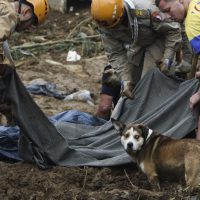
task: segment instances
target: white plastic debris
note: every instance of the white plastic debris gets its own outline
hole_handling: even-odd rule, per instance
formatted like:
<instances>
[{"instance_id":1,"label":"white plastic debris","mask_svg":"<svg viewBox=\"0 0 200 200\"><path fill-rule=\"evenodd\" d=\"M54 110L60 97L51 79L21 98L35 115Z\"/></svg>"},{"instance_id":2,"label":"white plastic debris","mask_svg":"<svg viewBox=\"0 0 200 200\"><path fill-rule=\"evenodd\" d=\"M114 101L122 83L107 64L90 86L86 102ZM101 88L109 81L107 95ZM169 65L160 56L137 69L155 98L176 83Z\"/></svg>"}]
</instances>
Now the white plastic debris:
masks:
<instances>
[{"instance_id":1,"label":"white plastic debris","mask_svg":"<svg viewBox=\"0 0 200 200\"><path fill-rule=\"evenodd\" d=\"M94 106L93 99L92 100L90 91L86 90L81 90L79 91L78 91L69 95L67 95L64 99L64 101L68 101L73 100L82 101L87 103L92 106Z\"/></svg>"},{"instance_id":2,"label":"white plastic debris","mask_svg":"<svg viewBox=\"0 0 200 200\"><path fill-rule=\"evenodd\" d=\"M65 66L61 63L53 60L47 59L45 59L45 62L52 65L63 66Z\"/></svg>"},{"instance_id":3,"label":"white plastic debris","mask_svg":"<svg viewBox=\"0 0 200 200\"><path fill-rule=\"evenodd\" d=\"M75 51L69 51L67 57L67 59L66 60L71 62L75 62L80 60L81 58L81 56Z\"/></svg>"},{"instance_id":4,"label":"white plastic debris","mask_svg":"<svg viewBox=\"0 0 200 200\"><path fill-rule=\"evenodd\" d=\"M69 12L73 12L74 11L74 7L72 6L69 7Z\"/></svg>"}]
</instances>

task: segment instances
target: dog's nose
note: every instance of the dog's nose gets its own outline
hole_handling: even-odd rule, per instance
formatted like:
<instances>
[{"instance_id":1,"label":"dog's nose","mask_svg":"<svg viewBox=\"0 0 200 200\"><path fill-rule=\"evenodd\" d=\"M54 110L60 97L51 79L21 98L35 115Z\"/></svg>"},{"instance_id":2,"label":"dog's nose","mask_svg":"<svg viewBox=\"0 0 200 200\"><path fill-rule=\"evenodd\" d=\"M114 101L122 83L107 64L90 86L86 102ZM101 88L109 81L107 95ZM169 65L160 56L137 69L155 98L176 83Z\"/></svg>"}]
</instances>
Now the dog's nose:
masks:
<instances>
[{"instance_id":1,"label":"dog's nose","mask_svg":"<svg viewBox=\"0 0 200 200\"><path fill-rule=\"evenodd\" d=\"M132 149L133 145L132 141L131 143L130 141L127 145L128 150L129 149Z\"/></svg>"}]
</instances>

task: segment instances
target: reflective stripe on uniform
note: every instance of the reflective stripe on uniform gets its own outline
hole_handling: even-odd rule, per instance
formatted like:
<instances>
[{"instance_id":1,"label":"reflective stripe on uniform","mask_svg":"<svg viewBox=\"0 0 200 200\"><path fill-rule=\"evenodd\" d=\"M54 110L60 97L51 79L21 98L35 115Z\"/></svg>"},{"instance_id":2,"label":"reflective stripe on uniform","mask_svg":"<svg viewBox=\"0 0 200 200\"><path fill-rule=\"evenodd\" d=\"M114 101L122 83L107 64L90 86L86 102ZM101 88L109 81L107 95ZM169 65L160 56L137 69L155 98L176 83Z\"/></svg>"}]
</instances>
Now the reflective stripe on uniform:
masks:
<instances>
[{"instance_id":1,"label":"reflective stripe on uniform","mask_svg":"<svg viewBox=\"0 0 200 200\"><path fill-rule=\"evenodd\" d=\"M129 6L131 9L135 9L135 6L131 0L124 0L124 2L126 2Z\"/></svg>"}]
</instances>

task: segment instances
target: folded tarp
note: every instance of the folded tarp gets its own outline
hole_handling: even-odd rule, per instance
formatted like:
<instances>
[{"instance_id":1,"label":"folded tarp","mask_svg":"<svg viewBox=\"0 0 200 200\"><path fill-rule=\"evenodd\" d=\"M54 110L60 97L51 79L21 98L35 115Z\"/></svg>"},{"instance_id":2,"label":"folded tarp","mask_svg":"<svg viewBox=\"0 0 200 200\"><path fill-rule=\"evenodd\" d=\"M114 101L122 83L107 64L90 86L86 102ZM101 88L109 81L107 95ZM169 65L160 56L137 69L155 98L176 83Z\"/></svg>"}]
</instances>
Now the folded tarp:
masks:
<instances>
[{"instance_id":1,"label":"folded tarp","mask_svg":"<svg viewBox=\"0 0 200 200\"><path fill-rule=\"evenodd\" d=\"M18 142L19 138L20 130L18 126L11 127L7 126L0 126L0 160L14 161L18 161L23 160L19 157L18 152ZM57 114L51 117L49 117L49 120L54 124L62 121L63 122L69 122L79 124L83 124L96 126L103 125L106 121L102 119L96 117L88 113L83 112L76 110L69 110Z\"/></svg>"},{"instance_id":2,"label":"folded tarp","mask_svg":"<svg viewBox=\"0 0 200 200\"><path fill-rule=\"evenodd\" d=\"M131 160L122 147L119 136L114 129L110 121L106 122L104 125L94 126L83 124L79 124L64 122L59 122L53 125L44 114L32 99L24 87L15 70L7 67L7 71L0 81L1 101L11 103L13 114L20 128L19 153L22 159L28 162L34 162L40 167L47 167L50 165L73 166L81 166L85 165L92 166L111 166L130 163ZM195 79L184 81L168 77L163 74L157 69L153 69L139 82L134 91L135 96L134 100L130 100L124 97L120 99L113 113L112 117L120 120L126 123L132 122L139 123L143 123L147 125L152 129L159 131L163 134L177 138L181 138L196 128L197 118L192 112L189 107L189 97L199 89L199 82Z\"/></svg>"}]
</instances>

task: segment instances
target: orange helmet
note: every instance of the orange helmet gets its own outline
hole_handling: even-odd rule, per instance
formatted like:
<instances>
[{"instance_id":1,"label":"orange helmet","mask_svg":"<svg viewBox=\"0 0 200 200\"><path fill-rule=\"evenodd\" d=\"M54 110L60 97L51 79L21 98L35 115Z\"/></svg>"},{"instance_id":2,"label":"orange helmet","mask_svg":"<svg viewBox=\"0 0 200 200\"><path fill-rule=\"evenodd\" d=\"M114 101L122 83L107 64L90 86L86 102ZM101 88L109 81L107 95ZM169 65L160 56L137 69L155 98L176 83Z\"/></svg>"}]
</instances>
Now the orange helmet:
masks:
<instances>
[{"instance_id":1,"label":"orange helmet","mask_svg":"<svg viewBox=\"0 0 200 200\"><path fill-rule=\"evenodd\" d=\"M92 0L91 9L91 13L94 20L101 25L106 27L110 28L118 24L124 12L124 7L123 0Z\"/></svg>"},{"instance_id":2,"label":"orange helmet","mask_svg":"<svg viewBox=\"0 0 200 200\"><path fill-rule=\"evenodd\" d=\"M48 15L49 11L49 5L48 0L19 0L19 9L18 11L20 14L21 10L21 4L23 3L31 5L33 7L33 11L36 18L37 19L35 23L36 25L41 23L44 22Z\"/></svg>"}]
</instances>

